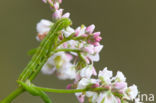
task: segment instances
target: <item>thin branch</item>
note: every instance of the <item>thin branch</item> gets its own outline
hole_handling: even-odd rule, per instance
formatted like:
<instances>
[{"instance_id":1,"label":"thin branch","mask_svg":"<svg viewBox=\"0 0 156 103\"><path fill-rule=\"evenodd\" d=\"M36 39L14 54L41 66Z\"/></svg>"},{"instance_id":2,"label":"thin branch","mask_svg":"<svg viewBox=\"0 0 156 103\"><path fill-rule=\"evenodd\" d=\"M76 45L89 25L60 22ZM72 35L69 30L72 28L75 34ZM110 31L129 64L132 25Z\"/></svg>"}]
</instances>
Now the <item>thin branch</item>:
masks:
<instances>
[{"instance_id":1,"label":"thin branch","mask_svg":"<svg viewBox=\"0 0 156 103\"><path fill-rule=\"evenodd\" d=\"M46 92L60 93L76 93L81 92L92 91L96 92L100 91L104 91L108 89L104 88L92 88L78 89L69 89L71 90L63 89L55 89L49 88L37 87L33 87L35 88L43 91Z\"/></svg>"},{"instance_id":2,"label":"thin branch","mask_svg":"<svg viewBox=\"0 0 156 103\"><path fill-rule=\"evenodd\" d=\"M63 52L61 51L66 52L77 52L75 53L83 52L81 50L77 49L58 49L54 51L55 53L58 52Z\"/></svg>"}]
</instances>

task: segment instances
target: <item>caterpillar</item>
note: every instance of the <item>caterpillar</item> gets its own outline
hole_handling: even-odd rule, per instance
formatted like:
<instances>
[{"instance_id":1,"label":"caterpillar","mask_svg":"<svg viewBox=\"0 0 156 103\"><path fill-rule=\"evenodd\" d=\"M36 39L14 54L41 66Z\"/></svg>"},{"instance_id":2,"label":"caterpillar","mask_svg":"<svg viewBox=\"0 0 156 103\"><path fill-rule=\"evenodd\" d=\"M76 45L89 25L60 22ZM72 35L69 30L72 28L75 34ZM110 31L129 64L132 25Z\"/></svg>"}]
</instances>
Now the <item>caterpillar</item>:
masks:
<instances>
[{"instance_id":1,"label":"caterpillar","mask_svg":"<svg viewBox=\"0 0 156 103\"><path fill-rule=\"evenodd\" d=\"M66 18L61 18L63 19L58 20L51 28L48 34L43 40L40 44L40 45L37 49L31 60L25 68L23 72L20 75L18 79L20 81L24 81L30 78L31 77L32 80L37 74L40 70L47 60L48 58L46 57L50 54L53 44L54 46L55 40L56 39L57 39L59 34L57 33L61 30L67 27L72 24L70 19ZM33 76L32 78L31 76L32 74Z\"/></svg>"}]
</instances>

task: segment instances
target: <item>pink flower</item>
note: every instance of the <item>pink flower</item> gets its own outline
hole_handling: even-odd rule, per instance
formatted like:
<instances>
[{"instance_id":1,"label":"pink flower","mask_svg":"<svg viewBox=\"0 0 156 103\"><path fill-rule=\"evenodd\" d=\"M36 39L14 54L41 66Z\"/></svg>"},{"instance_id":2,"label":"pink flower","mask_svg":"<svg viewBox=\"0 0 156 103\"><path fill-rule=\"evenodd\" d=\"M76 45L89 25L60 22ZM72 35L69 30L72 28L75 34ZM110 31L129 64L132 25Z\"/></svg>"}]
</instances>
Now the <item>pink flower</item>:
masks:
<instances>
[{"instance_id":1,"label":"pink flower","mask_svg":"<svg viewBox=\"0 0 156 103\"><path fill-rule=\"evenodd\" d=\"M68 46L69 45L65 42L63 45L64 48L67 48Z\"/></svg>"},{"instance_id":2,"label":"pink flower","mask_svg":"<svg viewBox=\"0 0 156 103\"><path fill-rule=\"evenodd\" d=\"M56 10L53 14L53 18L58 19L60 19L62 15L63 11L63 9L58 9L60 10Z\"/></svg>"},{"instance_id":3,"label":"pink flower","mask_svg":"<svg viewBox=\"0 0 156 103\"><path fill-rule=\"evenodd\" d=\"M121 90L119 89L123 89L127 87L127 83L125 82L118 82L114 84L114 86L115 88Z\"/></svg>"},{"instance_id":4,"label":"pink flower","mask_svg":"<svg viewBox=\"0 0 156 103\"><path fill-rule=\"evenodd\" d=\"M66 87L66 89L72 89L73 85L74 84L68 84Z\"/></svg>"},{"instance_id":5,"label":"pink flower","mask_svg":"<svg viewBox=\"0 0 156 103\"><path fill-rule=\"evenodd\" d=\"M59 8L59 3L57 2L55 3L54 4L54 9L58 10Z\"/></svg>"},{"instance_id":6,"label":"pink flower","mask_svg":"<svg viewBox=\"0 0 156 103\"><path fill-rule=\"evenodd\" d=\"M62 3L62 0L57 0L57 2Z\"/></svg>"},{"instance_id":7,"label":"pink flower","mask_svg":"<svg viewBox=\"0 0 156 103\"><path fill-rule=\"evenodd\" d=\"M99 35L102 33L98 32L94 32L96 33L91 34L88 40L88 43L94 45L94 46L98 46L100 41L102 40L102 37Z\"/></svg>"},{"instance_id":8,"label":"pink flower","mask_svg":"<svg viewBox=\"0 0 156 103\"><path fill-rule=\"evenodd\" d=\"M62 17L63 18L69 18L70 17L70 13L69 12L65 13Z\"/></svg>"},{"instance_id":9,"label":"pink flower","mask_svg":"<svg viewBox=\"0 0 156 103\"><path fill-rule=\"evenodd\" d=\"M100 42L102 40L102 36L101 38L100 36L101 33L99 32L95 32L93 35L93 37L95 41L96 42Z\"/></svg>"},{"instance_id":10,"label":"pink flower","mask_svg":"<svg viewBox=\"0 0 156 103\"><path fill-rule=\"evenodd\" d=\"M45 3L47 3L47 0L41 0Z\"/></svg>"},{"instance_id":11,"label":"pink flower","mask_svg":"<svg viewBox=\"0 0 156 103\"><path fill-rule=\"evenodd\" d=\"M52 17L55 19L68 18L70 17L70 13L68 12L63 15L63 9L57 9L59 10L55 9L57 10L53 13Z\"/></svg>"},{"instance_id":12,"label":"pink flower","mask_svg":"<svg viewBox=\"0 0 156 103\"><path fill-rule=\"evenodd\" d=\"M93 84L92 87L92 88L96 88L100 86L99 83L95 83L97 84Z\"/></svg>"},{"instance_id":13,"label":"pink flower","mask_svg":"<svg viewBox=\"0 0 156 103\"><path fill-rule=\"evenodd\" d=\"M71 54L66 54L67 59L68 59L70 62L73 58Z\"/></svg>"},{"instance_id":14,"label":"pink flower","mask_svg":"<svg viewBox=\"0 0 156 103\"><path fill-rule=\"evenodd\" d=\"M83 50L88 53L91 54L95 53L94 52L94 46L92 45L90 45L86 47L85 46Z\"/></svg>"},{"instance_id":15,"label":"pink flower","mask_svg":"<svg viewBox=\"0 0 156 103\"><path fill-rule=\"evenodd\" d=\"M121 100L118 98L117 97L117 102L120 103L121 103Z\"/></svg>"},{"instance_id":16,"label":"pink flower","mask_svg":"<svg viewBox=\"0 0 156 103\"><path fill-rule=\"evenodd\" d=\"M82 34L82 37L88 37L88 35L86 34Z\"/></svg>"},{"instance_id":17,"label":"pink flower","mask_svg":"<svg viewBox=\"0 0 156 103\"><path fill-rule=\"evenodd\" d=\"M76 93L76 96L77 98L80 103L84 103L85 97L86 96L81 93Z\"/></svg>"},{"instance_id":18,"label":"pink flower","mask_svg":"<svg viewBox=\"0 0 156 103\"><path fill-rule=\"evenodd\" d=\"M80 33L81 28L79 26L75 31L75 35L73 35L77 37Z\"/></svg>"},{"instance_id":19,"label":"pink flower","mask_svg":"<svg viewBox=\"0 0 156 103\"><path fill-rule=\"evenodd\" d=\"M94 29L95 29L95 25L93 24L91 25L86 28L86 32L90 33L89 34L93 33Z\"/></svg>"}]
</instances>

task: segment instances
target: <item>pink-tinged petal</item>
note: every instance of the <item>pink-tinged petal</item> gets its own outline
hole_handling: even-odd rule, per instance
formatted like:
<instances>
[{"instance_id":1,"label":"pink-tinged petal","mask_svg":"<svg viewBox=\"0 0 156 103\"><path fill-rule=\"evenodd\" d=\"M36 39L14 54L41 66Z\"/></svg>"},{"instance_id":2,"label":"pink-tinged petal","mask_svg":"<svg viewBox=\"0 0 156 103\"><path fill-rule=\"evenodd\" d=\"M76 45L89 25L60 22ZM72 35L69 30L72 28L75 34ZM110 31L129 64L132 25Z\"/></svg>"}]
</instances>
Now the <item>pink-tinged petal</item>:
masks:
<instances>
[{"instance_id":1,"label":"pink-tinged petal","mask_svg":"<svg viewBox=\"0 0 156 103\"><path fill-rule=\"evenodd\" d=\"M91 43L95 46L99 46L100 45L99 42L98 42Z\"/></svg>"},{"instance_id":2,"label":"pink-tinged petal","mask_svg":"<svg viewBox=\"0 0 156 103\"><path fill-rule=\"evenodd\" d=\"M54 4L54 9L58 10L59 8L59 3L57 2L55 3Z\"/></svg>"},{"instance_id":3,"label":"pink-tinged petal","mask_svg":"<svg viewBox=\"0 0 156 103\"><path fill-rule=\"evenodd\" d=\"M56 10L53 14L53 18L58 19L60 19L62 15L63 11L63 9L58 9L60 10Z\"/></svg>"},{"instance_id":4,"label":"pink-tinged petal","mask_svg":"<svg viewBox=\"0 0 156 103\"><path fill-rule=\"evenodd\" d=\"M69 12L65 13L62 17L63 18L69 18L70 17L70 13Z\"/></svg>"},{"instance_id":5,"label":"pink-tinged petal","mask_svg":"<svg viewBox=\"0 0 156 103\"><path fill-rule=\"evenodd\" d=\"M82 37L88 37L88 35L86 34L82 34Z\"/></svg>"},{"instance_id":6,"label":"pink-tinged petal","mask_svg":"<svg viewBox=\"0 0 156 103\"><path fill-rule=\"evenodd\" d=\"M62 0L58 0L59 3L62 3Z\"/></svg>"},{"instance_id":7,"label":"pink-tinged petal","mask_svg":"<svg viewBox=\"0 0 156 103\"><path fill-rule=\"evenodd\" d=\"M102 37L98 36L94 38L96 42L100 42L102 39Z\"/></svg>"},{"instance_id":8,"label":"pink-tinged petal","mask_svg":"<svg viewBox=\"0 0 156 103\"><path fill-rule=\"evenodd\" d=\"M93 33L94 29L95 29L95 25L93 24L91 25L86 28L86 32L90 33L89 34Z\"/></svg>"},{"instance_id":9,"label":"pink-tinged petal","mask_svg":"<svg viewBox=\"0 0 156 103\"><path fill-rule=\"evenodd\" d=\"M74 84L68 84L66 87L66 89L72 89L73 85Z\"/></svg>"},{"instance_id":10,"label":"pink-tinged petal","mask_svg":"<svg viewBox=\"0 0 156 103\"><path fill-rule=\"evenodd\" d=\"M77 83L81 78L80 74L78 73L77 73L74 83Z\"/></svg>"},{"instance_id":11,"label":"pink-tinged petal","mask_svg":"<svg viewBox=\"0 0 156 103\"><path fill-rule=\"evenodd\" d=\"M95 32L94 35L94 37L98 36L102 33L100 32Z\"/></svg>"},{"instance_id":12,"label":"pink-tinged petal","mask_svg":"<svg viewBox=\"0 0 156 103\"><path fill-rule=\"evenodd\" d=\"M73 59L72 55L68 54L66 54L68 60L71 61Z\"/></svg>"},{"instance_id":13,"label":"pink-tinged petal","mask_svg":"<svg viewBox=\"0 0 156 103\"><path fill-rule=\"evenodd\" d=\"M94 46L93 45L89 45L89 46L83 48L83 51L88 52L86 53L93 54L94 53L94 49L93 51Z\"/></svg>"},{"instance_id":14,"label":"pink-tinged petal","mask_svg":"<svg viewBox=\"0 0 156 103\"><path fill-rule=\"evenodd\" d=\"M92 87L92 88L96 88L100 86L99 83L95 83L97 84L93 84Z\"/></svg>"},{"instance_id":15,"label":"pink-tinged petal","mask_svg":"<svg viewBox=\"0 0 156 103\"><path fill-rule=\"evenodd\" d=\"M90 61L88 57L84 57L85 60L88 65L90 62Z\"/></svg>"},{"instance_id":16,"label":"pink-tinged petal","mask_svg":"<svg viewBox=\"0 0 156 103\"><path fill-rule=\"evenodd\" d=\"M80 95L78 96L77 97L77 98L80 103L84 103L85 97L85 95Z\"/></svg>"},{"instance_id":17,"label":"pink-tinged petal","mask_svg":"<svg viewBox=\"0 0 156 103\"><path fill-rule=\"evenodd\" d=\"M121 100L118 98L116 98L118 103L121 103Z\"/></svg>"},{"instance_id":18,"label":"pink-tinged petal","mask_svg":"<svg viewBox=\"0 0 156 103\"><path fill-rule=\"evenodd\" d=\"M41 0L45 3L47 3L47 0Z\"/></svg>"},{"instance_id":19,"label":"pink-tinged petal","mask_svg":"<svg viewBox=\"0 0 156 103\"><path fill-rule=\"evenodd\" d=\"M81 28L79 26L75 31L75 35L73 36L77 37L80 33Z\"/></svg>"},{"instance_id":20,"label":"pink-tinged petal","mask_svg":"<svg viewBox=\"0 0 156 103\"><path fill-rule=\"evenodd\" d=\"M114 84L114 87L117 89L123 89L127 87L127 83L123 82L118 82Z\"/></svg>"},{"instance_id":21,"label":"pink-tinged petal","mask_svg":"<svg viewBox=\"0 0 156 103\"><path fill-rule=\"evenodd\" d=\"M68 47L68 43L65 42L63 45L64 48L67 48Z\"/></svg>"},{"instance_id":22,"label":"pink-tinged petal","mask_svg":"<svg viewBox=\"0 0 156 103\"><path fill-rule=\"evenodd\" d=\"M97 74L96 70L93 66L93 75L96 76Z\"/></svg>"}]
</instances>

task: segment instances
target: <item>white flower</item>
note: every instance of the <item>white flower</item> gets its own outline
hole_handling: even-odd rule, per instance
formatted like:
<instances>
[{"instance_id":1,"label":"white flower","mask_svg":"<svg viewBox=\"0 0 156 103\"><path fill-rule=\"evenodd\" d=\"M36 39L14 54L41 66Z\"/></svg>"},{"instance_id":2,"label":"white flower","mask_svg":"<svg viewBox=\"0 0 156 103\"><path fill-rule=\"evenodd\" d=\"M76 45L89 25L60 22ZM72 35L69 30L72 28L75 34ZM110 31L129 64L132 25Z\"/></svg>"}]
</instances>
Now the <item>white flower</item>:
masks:
<instances>
[{"instance_id":1,"label":"white flower","mask_svg":"<svg viewBox=\"0 0 156 103\"><path fill-rule=\"evenodd\" d=\"M90 59L91 61L95 61L96 62L100 60L100 58L99 54L103 47L103 45L101 45L95 46L91 44L87 44L86 46L85 44L82 48L82 49L84 52L83 51L83 56ZM84 43L86 44L86 42Z\"/></svg>"},{"instance_id":2,"label":"white flower","mask_svg":"<svg viewBox=\"0 0 156 103\"><path fill-rule=\"evenodd\" d=\"M116 76L117 77L113 78L116 82L125 82L126 80L126 78L122 72L118 71Z\"/></svg>"},{"instance_id":3,"label":"white flower","mask_svg":"<svg viewBox=\"0 0 156 103\"><path fill-rule=\"evenodd\" d=\"M64 65L66 66L57 70L57 76L58 78L63 80L67 79L71 79L71 80L76 78L76 71L74 65L73 65L69 63L66 65Z\"/></svg>"},{"instance_id":4,"label":"white flower","mask_svg":"<svg viewBox=\"0 0 156 103\"><path fill-rule=\"evenodd\" d=\"M67 54L63 52L58 52L60 53L57 53L50 57L47 62L46 62L42 68L42 72L45 74L52 74L56 69L60 69L61 68L66 67L66 65L69 65L71 60L71 59Z\"/></svg>"},{"instance_id":5,"label":"white flower","mask_svg":"<svg viewBox=\"0 0 156 103\"><path fill-rule=\"evenodd\" d=\"M107 67L102 70L104 71L99 71L99 72L98 76L100 80L106 84L111 84L111 78L113 74L112 71L107 70Z\"/></svg>"},{"instance_id":6,"label":"white flower","mask_svg":"<svg viewBox=\"0 0 156 103\"><path fill-rule=\"evenodd\" d=\"M53 18L57 19L61 19L63 13L63 9L59 9L55 11L52 16L53 16Z\"/></svg>"},{"instance_id":7,"label":"white flower","mask_svg":"<svg viewBox=\"0 0 156 103\"><path fill-rule=\"evenodd\" d=\"M96 103L97 97L98 99L98 94L95 92L88 91L87 93L86 91L86 95L89 99L90 97L91 103Z\"/></svg>"},{"instance_id":8,"label":"white flower","mask_svg":"<svg viewBox=\"0 0 156 103\"><path fill-rule=\"evenodd\" d=\"M132 100L136 98L138 94L138 90L136 85L134 85L130 86L130 87L126 89L126 92L128 95L127 94L128 98L126 98Z\"/></svg>"},{"instance_id":9,"label":"white flower","mask_svg":"<svg viewBox=\"0 0 156 103\"><path fill-rule=\"evenodd\" d=\"M76 28L75 32L75 36L78 37L79 36L83 36L84 33L85 35L86 31L85 32L86 28L84 25L81 25L81 27Z\"/></svg>"},{"instance_id":10,"label":"white flower","mask_svg":"<svg viewBox=\"0 0 156 103\"><path fill-rule=\"evenodd\" d=\"M94 54L95 53L94 48L94 46L92 45L88 45L84 47L83 46L83 51L87 53L88 54Z\"/></svg>"},{"instance_id":11,"label":"white flower","mask_svg":"<svg viewBox=\"0 0 156 103\"><path fill-rule=\"evenodd\" d=\"M48 63L49 62L45 63L41 70L43 74L45 74L49 75L54 73L56 69L54 64Z\"/></svg>"},{"instance_id":12,"label":"white flower","mask_svg":"<svg viewBox=\"0 0 156 103\"><path fill-rule=\"evenodd\" d=\"M100 58L99 54L103 47L103 45L99 45L97 46L96 46L92 49L94 50L92 54L88 54L90 55L88 56L91 60L96 62L100 60ZM91 49L91 48L90 47L90 49Z\"/></svg>"},{"instance_id":13,"label":"white flower","mask_svg":"<svg viewBox=\"0 0 156 103\"><path fill-rule=\"evenodd\" d=\"M67 37L71 35L71 34L75 32L76 31L72 28L70 27L66 27L68 28L62 30L63 33L65 37Z\"/></svg>"},{"instance_id":14,"label":"white flower","mask_svg":"<svg viewBox=\"0 0 156 103\"><path fill-rule=\"evenodd\" d=\"M73 40L70 40L64 43L57 48L61 49L63 48L74 49L78 49L80 45L81 44L77 41ZM74 54L75 56L75 53ZM77 55L77 54L76 53L76 55Z\"/></svg>"},{"instance_id":15,"label":"white flower","mask_svg":"<svg viewBox=\"0 0 156 103\"><path fill-rule=\"evenodd\" d=\"M91 65L89 65L85 67L80 71L80 76L83 78L90 78L93 74L94 70L93 72L93 66Z\"/></svg>"},{"instance_id":16,"label":"white flower","mask_svg":"<svg viewBox=\"0 0 156 103\"><path fill-rule=\"evenodd\" d=\"M53 24L52 22L48 20L43 19L38 23L36 28L38 33L41 35L49 32L50 28Z\"/></svg>"},{"instance_id":17,"label":"white flower","mask_svg":"<svg viewBox=\"0 0 156 103\"><path fill-rule=\"evenodd\" d=\"M110 92L103 92L105 93L100 93L99 97L97 99L97 103L118 103L118 101L116 97Z\"/></svg>"},{"instance_id":18,"label":"white flower","mask_svg":"<svg viewBox=\"0 0 156 103\"><path fill-rule=\"evenodd\" d=\"M99 83L99 80L95 79L82 78L79 82L77 88L78 89L83 89L87 87L87 86L91 84L95 84Z\"/></svg>"},{"instance_id":19,"label":"white flower","mask_svg":"<svg viewBox=\"0 0 156 103\"><path fill-rule=\"evenodd\" d=\"M78 82L77 89L83 89L92 84L98 84L99 82L99 80L97 79L93 79L83 78ZM86 96L82 93L75 93L75 94L77 97L80 103L82 103L84 102L84 98ZM93 101L95 101L97 97L95 93L91 92L86 92L86 95L91 98L92 98L92 102ZM95 96L96 96L96 97L95 98ZM95 102L93 102L93 103L94 103ZM82 102L82 101L83 101L83 102Z\"/></svg>"},{"instance_id":20,"label":"white flower","mask_svg":"<svg viewBox=\"0 0 156 103\"><path fill-rule=\"evenodd\" d=\"M70 17L70 13L68 12L63 15L63 9L56 9L52 16L53 18L57 20L63 18L69 18Z\"/></svg>"},{"instance_id":21,"label":"white flower","mask_svg":"<svg viewBox=\"0 0 156 103\"><path fill-rule=\"evenodd\" d=\"M75 67L72 63L71 65L71 61L72 57L70 55L63 52L58 52L60 53L57 53L50 57L47 62L42 68L42 72L45 74L52 74L55 70L57 74L57 77L60 79L66 80L64 79L75 79L76 77L76 72Z\"/></svg>"}]
</instances>

